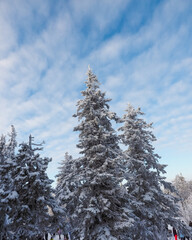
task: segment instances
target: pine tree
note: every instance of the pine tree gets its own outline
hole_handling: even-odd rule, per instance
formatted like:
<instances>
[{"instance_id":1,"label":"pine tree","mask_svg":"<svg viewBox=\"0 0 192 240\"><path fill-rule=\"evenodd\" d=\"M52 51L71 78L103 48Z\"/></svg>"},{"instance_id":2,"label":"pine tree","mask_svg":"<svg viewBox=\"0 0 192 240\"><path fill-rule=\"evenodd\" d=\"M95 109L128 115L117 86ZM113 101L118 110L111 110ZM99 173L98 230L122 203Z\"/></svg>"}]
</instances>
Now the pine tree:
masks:
<instances>
[{"instance_id":1,"label":"pine tree","mask_svg":"<svg viewBox=\"0 0 192 240\"><path fill-rule=\"evenodd\" d=\"M14 126L12 124L11 126L11 133L9 135L9 140L7 146L7 153L9 158L13 159L15 156L15 150L17 146L17 143L16 138L17 134Z\"/></svg>"},{"instance_id":2,"label":"pine tree","mask_svg":"<svg viewBox=\"0 0 192 240\"><path fill-rule=\"evenodd\" d=\"M174 194L179 197L179 203L182 214L182 216L186 223L188 224L191 219L192 213L191 201L192 197L192 191L190 184L190 180L189 182L180 174L181 175L176 175L175 180L174 178L173 184L177 191L177 194Z\"/></svg>"},{"instance_id":3,"label":"pine tree","mask_svg":"<svg viewBox=\"0 0 192 240\"><path fill-rule=\"evenodd\" d=\"M0 237L2 237L5 232L6 226L6 216L7 208L6 204L4 200L7 194L6 192L6 188L4 183L5 169L6 150L5 147L5 137L3 134L0 139Z\"/></svg>"},{"instance_id":4,"label":"pine tree","mask_svg":"<svg viewBox=\"0 0 192 240\"><path fill-rule=\"evenodd\" d=\"M118 138L115 131L112 127L111 120L116 120L118 119L114 113L110 112L108 103L110 100L105 97L105 93L101 92L97 78L89 68L86 84L87 88L82 93L84 99L77 102L77 113L73 116L77 117L80 122L78 126L73 129L80 132L79 137L79 144L76 146L81 149L80 153L83 156L75 160L73 178L74 188L71 193L74 207L71 209L70 216L73 226L73 231L74 239L99 240L116 240L121 238L129 228L132 223L131 212L127 205L128 199L125 189L121 186L123 171L121 156L121 151L118 145ZM70 202L65 197L63 202L67 209Z\"/></svg>"},{"instance_id":5,"label":"pine tree","mask_svg":"<svg viewBox=\"0 0 192 240\"><path fill-rule=\"evenodd\" d=\"M18 238L23 239L35 239L38 235L42 235L49 230L50 232L55 231L58 225L61 220L61 215L62 211L57 205L53 195L53 190L51 186L53 181L48 178L46 171L49 163L51 159L46 157L42 158L39 153L35 151L42 150L42 148L37 147L33 149L31 142L32 137L30 136L29 144L25 143L20 144L17 156L16 157L16 166L14 172L12 173L12 177L14 180L13 189L15 192L16 197L12 203L16 206L11 210L11 229ZM52 214L49 213L51 210Z\"/></svg>"},{"instance_id":6,"label":"pine tree","mask_svg":"<svg viewBox=\"0 0 192 240\"><path fill-rule=\"evenodd\" d=\"M156 139L151 130L153 124L148 124L140 117L144 115L139 109L135 110L131 105L129 105L121 121L125 124L119 130L123 132L120 136L123 142L128 148L124 153L124 157L127 168L127 174L125 178L127 181L126 185L128 193L132 198L131 206L139 220L135 226L135 233L130 237L133 239L141 240L167 239L164 235L169 224L177 229L182 229L182 232L186 231L185 225L176 218L180 215L175 198L169 194L166 194L163 188L169 190L169 192L173 192L174 190L173 186L169 183L165 181L165 177L160 174L164 174L166 165L159 164L159 156L154 151L152 144Z\"/></svg>"},{"instance_id":7,"label":"pine tree","mask_svg":"<svg viewBox=\"0 0 192 240\"><path fill-rule=\"evenodd\" d=\"M174 178L173 184L176 189L181 201L182 201L183 205L184 203L190 195L191 193L189 185L185 178L184 178L181 173L180 175L176 175L175 180Z\"/></svg>"},{"instance_id":8,"label":"pine tree","mask_svg":"<svg viewBox=\"0 0 192 240\"><path fill-rule=\"evenodd\" d=\"M15 166L15 149L17 144L16 141L16 132L14 126L11 126L12 129L10 134L9 135L9 140L7 144L6 141L6 137L2 135L1 139L0 140L0 229L1 235L5 236L8 235L8 222L10 221L9 216L9 214L11 210L11 202L15 196L15 192L12 189L12 187L13 183L11 174Z\"/></svg>"},{"instance_id":9,"label":"pine tree","mask_svg":"<svg viewBox=\"0 0 192 240\"><path fill-rule=\"evenodd\" d=\"M62 192L63 186L62 186L64 182L65 177L70 175L73 170L72 171L73 165L73 160L72 156L67 153L69 152L66 152L64 158L60 164L62 165L57 169L59 169L59 173L56 175L57 179L56 194L58 194L58 198L60 194L58 193ZM59 199L58 200L59 202Z\"/></svg>"},{"instance_id":10,"label":"pine tree","mask_svg":"<svg viewBox=\"0 0 192 240\"><path fill-rule=\"evenodd\" d=\"M74 180L76 176L76 170L74 169L75 165L75 161L72 157L72 156L67 153L69 152L66 152L64 158L65 159L61 161L61 165L59 168L59 172L56 177L57 177L57 183L55 193L55 197L60 207L61 206L64 210L65 208L68 215L69 216L66 215L65 221L64 234L66 234L71 231L70 215L73 213L75 206L74 202L73 193L76 189L75 185ZM68 203L67 205L64 203Z\"/></svg>"}]
</instances>

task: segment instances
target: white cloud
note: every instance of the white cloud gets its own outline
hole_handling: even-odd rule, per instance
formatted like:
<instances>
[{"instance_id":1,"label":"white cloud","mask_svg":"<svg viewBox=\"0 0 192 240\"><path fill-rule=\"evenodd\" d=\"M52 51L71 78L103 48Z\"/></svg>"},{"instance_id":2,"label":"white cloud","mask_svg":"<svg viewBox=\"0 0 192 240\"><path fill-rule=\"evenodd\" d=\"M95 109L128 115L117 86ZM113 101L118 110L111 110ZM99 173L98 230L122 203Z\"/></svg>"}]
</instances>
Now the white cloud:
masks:
<instances>
[{"instance_id":1,"label":"white cloud","mask_svg":"<svg viewBox=\"0 0 192 240\"><path fill-rule=\"evenodd\" d=\"M76 155L78 151L75 147L77 134L71 133L77 121L71 117L76 110L75 104L80 95L80 91L85 88L83 84L86 78L85 73L89 63L102 83L101 87L106 93L107 97L112 97L111 106L112 110L122 115L127 103L131 102L135 107L140 106L146 113L146 119L155 123L155 132L158 138L157 145L160 149L169 147L185 149L185 146L190 146L191 110L192 73L191 66L192 62L191 53L191 29L190 1L162 1L145 24L141 25L136 32L128 31L128 24L125 19L123 25L117 32L112 32L122 20L122 14L128 14L130 1L114 1L112 5L110 0L101 1L103 2L85 0L81 1L59 2L53 7L49 1L32 1L28 2L20 0L18 1L2 1L0 5L1 9L0 20L1 35L0 40L0 105L2 113L0 120L0 132L5 133L11 124L15 124L21 140L27 139L30 132L38 139L47 141L47 153L58 160L66 151L70 151Z\"/></svg>"}]
</instances>

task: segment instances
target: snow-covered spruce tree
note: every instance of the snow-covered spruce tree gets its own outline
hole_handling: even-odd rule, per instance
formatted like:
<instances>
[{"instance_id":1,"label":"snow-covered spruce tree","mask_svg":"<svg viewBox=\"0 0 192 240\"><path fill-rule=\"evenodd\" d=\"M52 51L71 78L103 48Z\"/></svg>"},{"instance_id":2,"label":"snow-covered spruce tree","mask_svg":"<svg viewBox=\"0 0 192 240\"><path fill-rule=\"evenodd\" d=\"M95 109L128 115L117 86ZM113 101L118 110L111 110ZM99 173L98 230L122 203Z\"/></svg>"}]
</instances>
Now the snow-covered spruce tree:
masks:
<instances>
[{"instance_id":1,"label":"snow-covered spruce tree","mask_svg":"<svg viewBox=\"0 0 192 240\"><path fill-rule=\"evenodd\" d=\"M59 202L60 195L60 193L62 197L63 194L62 190L63 188L62 186L65 181L64 181L66 176L69 176L73 170L73 164L74 166L73 161L74 163L72 156L67 153L69 152L66 152L64 157L64 161L63 159L60 164L61 166L57 169L59 169L59 173L56 176L57 180L56 193L57 199Z\"/></svg>"},{"instance_id":2,"label":"snow-covered spruce tree","mask_svg":"<svg viewBox=\"0 0 192 240\"><path fill-rule=\"evenodd\" d=\"M75 172L76 176L74 179L74 188L71 193L72 195L74 207L71 212L70 215L73 226L73 233L74 239L85 240L112 240L123 239L122 236L128 231L133 220L127 204L128 200L127 194L125 190L121 185L123 173L121 158L121 151L118 145L118 138L111 124L110 120L117 120L116 115L109 111L109 107L108 103L110 99L105 98L105 93L101 92L97 78L89 68L87 73L88 77L86 83L87 88L82 93L84 99L77 102L77 112L73 117L77 117L80 122L78 126L73 129L80 132L79 137L79 144L76 146L81 149L80 153L82 157L76 160ZM69 202L65 198L63 203L68 207Z\"/></svg>"},{"instance_id":3,"label":"snow-covered spruce tree","mask_svg":"<svg viewBox=\"0 0 192 240\"><path fill-rule=\"evenodd\" d=\"M9 135L9 139L6 149L7 147L7 153L9 158L14 159L15 157L15 150L17 146L17 142L16 139L17 134L14 126L12 124L11 127L11 133L7 135Z\"/></svg>"},{"instance_id":4,"label":"snow-covered spruce tree","mask_svg":"<svg viewBox=\"0 0 192 240\"><path fill-rule=\"evenodd\" d=\"M166 173L164 169L166 166L159 163L159 156L154 153L154 148L152 144L156 139L151 130L153 124L148 124L140 117L144 114L138 109L136 110L129 104L126 112L121 121L125 124L119 130L123 132L120 136L123 142L128 148L124 153L124 157L127 168L127 174L125 178L127 181L126 185L128 193L132 198L131 206L139 220L135 226L135 230L133 235L128 234L131 239L144 240L166 240L166 230L169 224L179 230L180 229L184 232L188 230L178 218L180 214L178 206L174 197L164 192L162 188L170 190L168 191L173 193L174 189L171 183L165 182L165 177L160 175Z\"/></svg>"},{"instance_id":5,"label":"snow-covered spruce tree","mask_svg":"<svg viewBox=\"0 0 192 240\"><path fill-rule=\"evenodd\" d=\"M176 188L179 199L179 203L182 214L183 219L187 224L192 220L191 215L192 217L192 205L191 201L192 197L192 193L191 189L190 182L186 181L186 179L180 174L181 175L176 175L176 176L173 182L174 187Z\"/></svg>"},{"instance_id":6,"label":"snow-covered spruce tree","mask_svg":"<svg viewBox=\"0 0 192 240\"><path fill-rule=\"evenodd\" d=\"M54 198L52 189L51 184L53 181L48 178L46 171L49 163L51 159L46 157L42 158L39 153L36 153L37 150L42 150L42 148L36 148L32 149L32 144L21 143L19 147L18 153L16 157L16 162L17 164L13 173L12 172L12 177L14 180L13 189L15 192L16 197L12 202L15 206L11 212L11 229L15 236L19 239L34 239L38 235L42 235L47 231L51 232L56 230L60 223L63 211L58 207ZM52 214L49 213L51 210Z\"/></svg>"},{"instance_id":7,"label":"snow-covered spruce tree","mask_svg":"<svg viewBox=\"0 0 192 240\"><path fill-rule=\"evenodd\" d=\"M181 173L180 175L176 175L174 181L173 179L173 184L176 189L180 199L183 205L184 203L190 195L191 194L191 190L189 185L185 178L184 178Z\"/></svg>"},{"instance_id":8,"label":"snow-covered spruce tree","mask_svg":"<svg viewBox=\"0 0 192 240\"><path fill-rule=\"evenodd\" d=\"M15 166L15 149L17 144L16 141L16 132L14 126L11 126L11 132L9 135L9 139L7 144L6 141L6 137L2 135L1 139L0 140L0 228L1 236L5 236L9 237L8 234L9 231L8 224L10 220L9 218L9 214L11 210L11 202L15 195L15 193L12 189L12 178L11 173L12 173Z\"/></svg>"},{"instance_id":9,"label":"snow-covered spruce tree","mask_svg":"<svg viewBox=\"0 0 192 240\"><path fill-rule=\"evenodd\" d=\"M7 204L6 204L4 199L6 198L7 192L7 188L5 185L4 176L5 176L7 172L7 170L5 174L5 169L6 161L5 163L6 156L6 152L5 137L3 134L0 139L0 239L1 239L6 230L6 220Z\"/></svg>"},{"instance_id":10,"label":"snow-covered spruce tree","mask_svg":"<svg viewBox=\"0 0 192 240\"><path fill-rule=\"evenodd\" d=\"M55 191L55 197L59 205L60 206L65 209L68 214L68 216L66 215L65 219L65 223L66 223L63 230L64 230L64 234L66 234L71 231L70 215L73 213L75 207L74 200L73 192L74 192L76 188L75 185L76 172L75 165L75 161L72 157L72 156L67 153L69 152L66 152L64 158L65 159L61 161L59 169L59 173L56 175L57 179L57 183ZM65 204L68 203L67 205Z\"/></svg>"}]
</instances>

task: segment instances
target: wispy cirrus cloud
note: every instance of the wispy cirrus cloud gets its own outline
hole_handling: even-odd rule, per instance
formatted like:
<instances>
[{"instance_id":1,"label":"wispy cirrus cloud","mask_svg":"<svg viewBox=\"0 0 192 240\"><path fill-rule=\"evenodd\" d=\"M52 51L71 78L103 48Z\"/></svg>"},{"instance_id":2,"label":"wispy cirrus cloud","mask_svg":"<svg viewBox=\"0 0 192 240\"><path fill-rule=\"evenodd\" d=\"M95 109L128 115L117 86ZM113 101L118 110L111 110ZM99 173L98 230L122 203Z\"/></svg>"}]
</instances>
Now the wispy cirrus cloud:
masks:
<instances>
[{"instance_id":1,"label":"wispy cirrus cloud","mask_svg":"<svg viewBox=\"0 0 192 240\"><path fill-rule=\"evenodd\" d=\"M76 109L76 101L81 98L80 91L84 89L85 73L89 63L101 82L101 88L112 98L111 105L112 110L122 115L128 102L132 103L135 107L140 106L146 113L146 118L149 122L153 121L157 138L156 148L163 156L162 162L170 164L168 176L173 177L180 169L179 159L173 165L172 158L176 157L173 150L177 148L177 156L181 156L183 152L190 148L190 138L192 99L191 95L192 85L191 76L192 53L191 44L192 37L191 26L192 18L191 14L192 6L189 0L184 1L160 0L143 2L130 0L124 1L112 1L106 0L101 3L86 0L58 1L54 2L50 1L0 1L0 32L4 33L0 35L0 105L2 113L0 119L0 133L6 133L10 125L14 124L18 132L18 141L26 140L30 132L39 141L46 140L45 153L54 158L48 173L52 178L57 172L57 163L67 150L77 157L76 144L78 140L78 133L73 133L73 128L78 122L72 116ZM190 153L184 156L188 165ZM190 173L186 170L186 177L192 177Z\"/></svg>"}]
</instances>

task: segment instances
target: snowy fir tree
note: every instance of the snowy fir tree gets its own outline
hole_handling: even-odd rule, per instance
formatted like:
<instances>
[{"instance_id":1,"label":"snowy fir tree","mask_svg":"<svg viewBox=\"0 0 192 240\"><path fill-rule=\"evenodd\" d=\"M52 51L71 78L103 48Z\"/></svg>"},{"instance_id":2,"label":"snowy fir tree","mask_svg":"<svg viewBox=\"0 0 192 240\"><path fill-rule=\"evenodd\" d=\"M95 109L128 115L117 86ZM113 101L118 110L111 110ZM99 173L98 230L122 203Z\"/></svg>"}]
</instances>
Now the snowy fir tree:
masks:
<instances>
[{"instance_id":1,"label":"snowy fir tree","mask_svg":"<svg viewBox=\"0 0 192 240\"><path fill-rule=\"evenodd\" d=\"M184 203L185 205L185 202L190 195L191 193L190 185L189 184L183 176L182 174L178 174L180 175L176 175L175 179L173 180L173 184L176 189L180 199L183 205Z\"/></svg>"},{"instance_id":2,"label":"snowy fir tree","mask_svg":"<svg viewBox=\"0 0 192 240\"><path fill-rule=\"evenodd\" d=\"M43 149L38 147L33 149L31 142L31 136L30 138L29 144L24 143L20 144L17 156L16 157L16 165L14 171L12 172L13 184L13 190L15 191L15 195L12 201L13 208L12 208L10 216L11 220L10 228L16 238L21 239L35 239L38 235L42 235L48 231L50 232L55 231L61 221L63 212L57 205L53 195L53 191L51 185L53 181L48 178L46 171L49 163L51 159L46 157L42 158L39 153L35 151ZM52 214L48 213L51 209Z\"/></svg>"},{"instance_id":3,"label":"snowy fir tree","mask_svg":"<svg viewBox=\"0 0 192 240\"><path fill-rule=\"evenodd\" d=\"M66 152L64 158L60 164L61 166L57 169L59 169L59 173L56 175L57 181L56 192L56 196L58 195L57 199L59 202L60 191L61 193L63 188L62 186L63 182L66 182L64 181L66 176L68 176L73 172L73 168L74 164L73 163L74 161L71 155L68 154L68 152ZM66 187L70 189L72 188L70 187Z\"/></svg>"},{"instance_id":4,"label":"snowy fir tree","mask_svg":"<svg viewBox=\"0 0 192 240\"><path fill-rule=\"evenodd\" d=\"M6 216L7 208L5 200L7 193L7 186L6 182L4 178L6 174L7 176L6 159L6 150L5 137L3 134L0 139L0 230L1 236L0 234L1 238L5 232L6 226Z\"/></svg>"},{"instance_id":5,"label":"snowy fir tree","mask_svg":"<svg viewBox=\"0 0 192 240\"><path fill-rule=\"evenodd\" d=\"M178 174L180 175L176 175L175 180L174 178L173 184L177 191L177 195L175 195L179 197L179 203L182 214L183 220L188 224L191 220L192 222L192 200L191 202L192 196L192 186L191 182L186 180L182 175L183 174Z\"/></svg>"},{"instance_id":6,"label":"snowy fir tree","mask_svg":"<svg viewBox=\"0 0 192 240\"><path fill-rule=\"evenodd\" d=\"M64 158L65 159L61 161L59 169L59 173L56 175L57 179L57 183L55 191L55 197L59 205L60 206L65 209L68 214L68 215L65 216L65 223L66 223L63 229L64 230L64 234L66 234L71 231L70 215L73 213L75 206L75 201L73 193L74 192L76 188L75 183L76 174L75 165L75 161L72 157L72 156L67 153L69 152L66 152ZM68 203L67 205L65 204Z\"/></svg>"},{"instance_id":7,"label":"snowy fir tree","mask_svg":"<svg viewBox=\"0 0 192 240\"><path fill-rule=\"evenodd\" d=\"M127 169L127 174L125 177L127 190L132 199L131 206L135 214L139 220L135 225L135 229L134 233L131 237L131 239L144 240L167 240L166 234L168 225L174 226L176 229L180 229L184 232L187 232L187 228L178 218L180 215L178 205L176 204L176 200L172 195L164 193L163 188L169 190L169 192L173 192L174 190L173 186L169 183L165 181L165 177L160 175L166 173L164 168L167 167L159 163L159 156L154 152L154 148L152 144L156 139L151 130L153 124L147 124L142 118L143 114L139 109L135 109L129 104L126 113L121 120L124 124L119 130L123 132L120 136L123 143L128 147L124 154L124 158Z\"/></svg>"},{"instance_id":8,"label":"snowy fir tree","mask_svg":"<svg viewBox=\"0 0 192 240\"><path fill-rule=\"evenodd\" d=\"M121 151L118 145L118 138L115 131L112 127L111 120L117 120L116 115L109 111L109 107L108 103L110 100L105 97L105 93L101 92L97 78L89 68L87 73L88 77L86 83L87 88L82 93L84 99L77 102L77 112L73 117L77 117L80 122L78 126L73 129L79 132L79 144L76 146L81 149L80 153L83 156L74 161L73 186L72 190L64 192L63 195L68 194L62 199L60 196L60 201L68 208L71 203L71 198L73 203L73 208L70 208L70 218L72 223L74 239L85 240L112 240L123 239L123 237L133 223L132 214L128 206L128 197L124 187L121 185L123 173L123 169L121 157ZM66 181L65 186L70 185Z\"/></svg>"},{"instance_id":9,"label":"snowy fir tree","mask_svg":"<svg viewBox=\"0 0 192 240\"><path fill-rule=\"evenodd\" d=\"M7 135L9 135L9 140L7 146L7 153L9 158L13 159L15 156L15 150L17 146L16 137L17 136L16 131L14 126L12 124L11 129L11 133Z\"/></svg>"},{"instance_id":10,"label":"snowy fir tree","mask_svg":"<svg viewBox=\"0 0 192 240\"><path fill-rule=\"evenodd\" d=\"M13 183L11 174L15 166L15 149L17 144L16 141L16 132L14 126L11 126L11 132L9 135L9 139L7 144L6 142L6 138L2 134L0 141L0 229L1 237L4 236L4 237L8 235L8 228L9 214L11 210L11 202L15 195L14 189L13 191L12 188Z\"/></svg>"}]
</instances>

